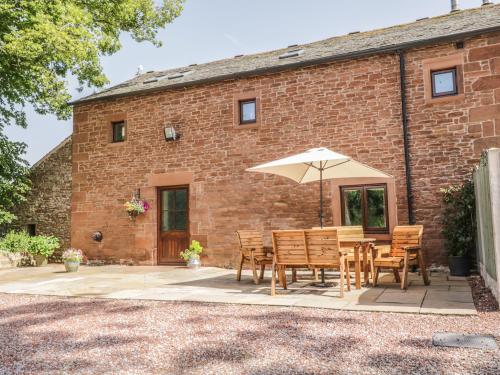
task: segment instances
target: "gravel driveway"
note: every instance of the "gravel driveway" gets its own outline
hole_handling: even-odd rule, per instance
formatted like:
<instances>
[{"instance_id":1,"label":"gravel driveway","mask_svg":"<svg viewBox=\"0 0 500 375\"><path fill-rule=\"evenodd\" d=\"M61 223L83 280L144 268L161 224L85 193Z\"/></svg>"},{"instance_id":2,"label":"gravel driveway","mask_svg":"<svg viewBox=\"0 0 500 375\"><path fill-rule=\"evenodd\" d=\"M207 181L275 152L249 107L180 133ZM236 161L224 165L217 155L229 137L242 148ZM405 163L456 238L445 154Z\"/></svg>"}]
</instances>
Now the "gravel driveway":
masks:
<instances>
[{"instance_id":1,"label":"gravel driveway","mask_svg":"<svg viewBox=\"0 0 500 375\"><path fill-rule=\"evenodd\" d=\"M431 343L432 333L442 331L494 334L498 340L500 336L500 312L482 312L477 316L470 317L354 312L299 308L140 301L86 299L0 294L0 374L81 373L109 374L114 373L211 374L403 374L500 374L500 352L468 349L434 348Z\"/></svg>"}]
</instances>

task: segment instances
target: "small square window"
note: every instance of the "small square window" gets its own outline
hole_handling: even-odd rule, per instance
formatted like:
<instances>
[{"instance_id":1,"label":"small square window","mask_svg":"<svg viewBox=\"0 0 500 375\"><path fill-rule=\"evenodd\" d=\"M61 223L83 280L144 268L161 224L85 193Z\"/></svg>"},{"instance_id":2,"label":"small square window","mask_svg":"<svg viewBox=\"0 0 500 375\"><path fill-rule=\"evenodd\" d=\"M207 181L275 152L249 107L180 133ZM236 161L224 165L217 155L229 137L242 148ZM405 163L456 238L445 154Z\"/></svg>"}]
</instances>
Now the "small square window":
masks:
<instances>
[{"instance_id":1,"label":"small square window","mask_svg":"<svg viewBox=\"0 0 500 375\"><path fill-rule=\"evenodd\" d=\"M117 122L112 122L112 142L123 142L125 139L125 122L123 121L119 121Z\"/></svg>"},{"instance_id":2,"label":"small square window","mask_svg":"<svg viewBox=\"0 0 500 375\"><path fill-rule=\"evenodd\" d=\"M252 100L248 100L240 101L240 124L243 124L256 123L257 119L256 118L256 101L257 100L253 99Z\"/></svg>"},{"instance_id":3,"label":"small square window","mask_svg":"<svg viewBox=\"0 0 500 375\"><path fill-rule=\"evenodd\" d=\"M458 94L457 83L457 74L456 68L451 68L453 69L449 69L431 72L432 90L432 97L440 97L445 96L454 95Z\"/></svg>"},{"instance_id":4,"label":"small square window","mask_svg":"<svg viewBox=\"0 0 500 375\"><path fill-rule=\"evenodd\" d=\"M29 236L36 236L36 224L27 224L26 228Z\"/></svg>"}]
</instances>

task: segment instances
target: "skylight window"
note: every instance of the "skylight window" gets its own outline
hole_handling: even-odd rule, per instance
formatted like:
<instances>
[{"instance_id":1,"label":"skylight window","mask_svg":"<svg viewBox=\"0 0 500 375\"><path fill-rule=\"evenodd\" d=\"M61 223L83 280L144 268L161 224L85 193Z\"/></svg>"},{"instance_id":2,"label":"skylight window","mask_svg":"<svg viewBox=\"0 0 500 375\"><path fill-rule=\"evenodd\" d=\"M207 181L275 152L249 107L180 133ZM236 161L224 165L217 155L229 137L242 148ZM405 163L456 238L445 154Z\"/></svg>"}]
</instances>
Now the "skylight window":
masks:
<instances>
[{"instance_id":1,"label":"skylight window","mask_svg":"<svg viewBox=\"0 0 500 375\"><path fill-rule=\"evenodd\" d=\"M186 71L181 71L172 75L167 77L169 80L178 79L183 77L187 75L192 73L192 70L184 70Z\"/></svg>"},{"instance_id":2,"label":"skylight window","mask_svg":"<svg viewBox=\"0 0 500 375\"><path fill-rule=\"evenodd\" d=\"M143 80L143 84L147 84L155 82L159 81L158 80L158 78L157 77L153 77L148 79L144 81Z\"/></svg>"},{"instance_id":3,"label":"skylight window","mask_svg":"<svg viewBox=\"0 0 500 375\"><path fill-rule=\"evenodd\" d=\"M143 81L143 84L147 84L157 82L165 79L172 80L181 78L193 72L191 69L185 69L172 74L173 75L169 75L163 74L154 76L147 79Z\"/></svg>"},{"instance_id":4,"label":"skylight window","mask_svg":"<svg viewBox=\"0 0 500 375\"><path fill-rule=\"evenodd\" d=\"M302 49L296 49L294 50L288 51L283 54L279 56L279 59L283 59L297 57L301 55L302 55L303 51Z\"/></svg>"}]
</instances>

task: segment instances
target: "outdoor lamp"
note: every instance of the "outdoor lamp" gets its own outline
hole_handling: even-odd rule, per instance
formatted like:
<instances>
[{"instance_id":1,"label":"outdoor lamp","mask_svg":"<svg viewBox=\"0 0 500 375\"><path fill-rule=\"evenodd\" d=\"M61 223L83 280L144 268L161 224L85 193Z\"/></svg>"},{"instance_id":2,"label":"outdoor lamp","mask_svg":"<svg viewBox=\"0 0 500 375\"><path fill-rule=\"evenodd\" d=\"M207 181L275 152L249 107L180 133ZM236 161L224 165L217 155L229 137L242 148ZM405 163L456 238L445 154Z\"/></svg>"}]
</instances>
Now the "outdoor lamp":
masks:
<instances>
[{"instance_id":1,"label":"outdoor lamp","mask_svg":"<svg viewBox=\"0 0 500 375\"><path fill-rule=\"evenodd\" d=\"M102 232L98 231L97 231L93 233L91 237L92 239L93 240L97 242L101 242L103 238L103 236Z\"/></svg>"},{"instance_id":2,"label":"outdoor lamp","mask_svg":"<svg viewBox=\"0 0 500 375\"><path fill-rule=\"evenodd\" d=\"M174 140L174 141L179 138L179 135L178 135L173 127L165 127L164 130L165 140L167 141Z\"/></svg>"}]
</instances>

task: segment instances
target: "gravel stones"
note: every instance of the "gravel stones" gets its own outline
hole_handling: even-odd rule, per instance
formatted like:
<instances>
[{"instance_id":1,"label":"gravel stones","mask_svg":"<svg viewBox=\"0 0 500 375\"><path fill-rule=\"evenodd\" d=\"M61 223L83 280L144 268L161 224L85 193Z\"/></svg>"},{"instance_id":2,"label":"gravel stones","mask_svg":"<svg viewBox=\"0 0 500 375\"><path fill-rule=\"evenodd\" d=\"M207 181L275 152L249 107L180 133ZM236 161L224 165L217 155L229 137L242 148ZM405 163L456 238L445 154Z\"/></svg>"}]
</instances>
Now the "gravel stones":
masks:
<instances>
[{"instance_id":1,"label":"gravel stones","mask_svg":"<svg viewBox=\"0 0 500 375\"><path fill-rule=\"evenodd\" d=\"M56 373L143 374L362 374L500 374L500 354L498 350L483 350L459 348L437 348L432 345L432 335L436 332L450 332L492 334L498 342L500 335L500 315L498 311L480 312L478 316L449 316L356 312L301 308L190 303L89 299L0 294L0 374L52 374Z\"/></svg>"}]
</instances>

